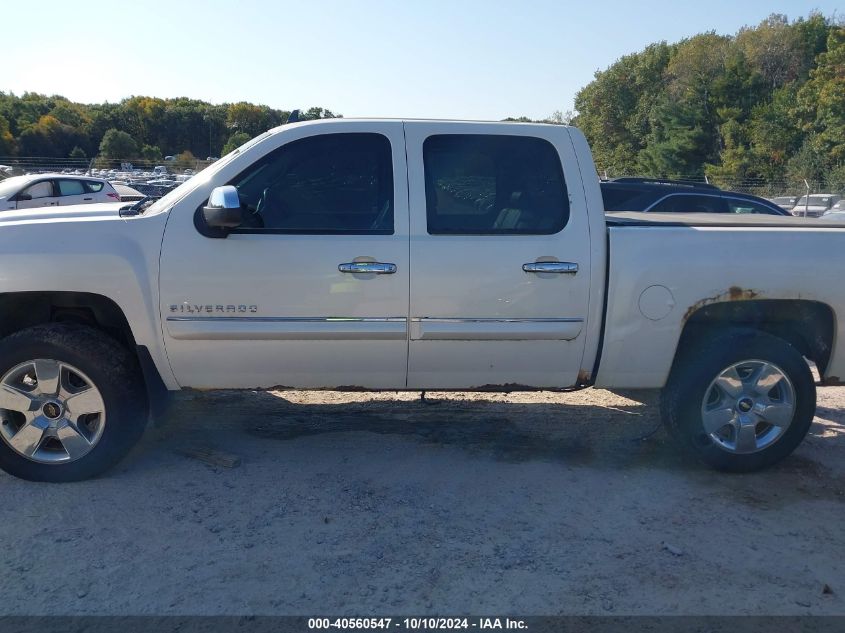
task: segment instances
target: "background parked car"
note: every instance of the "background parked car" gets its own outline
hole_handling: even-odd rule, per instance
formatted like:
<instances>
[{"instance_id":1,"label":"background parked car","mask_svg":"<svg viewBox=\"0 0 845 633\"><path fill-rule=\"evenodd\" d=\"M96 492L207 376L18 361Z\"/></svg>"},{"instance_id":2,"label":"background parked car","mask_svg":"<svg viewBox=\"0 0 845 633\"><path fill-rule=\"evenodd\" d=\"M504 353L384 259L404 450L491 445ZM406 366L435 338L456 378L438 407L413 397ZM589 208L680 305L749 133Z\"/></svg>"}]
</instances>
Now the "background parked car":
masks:
<instances>
[{"instance_id":1,"label":"background parked car","mask_svg":"<svg viewBox=\"0 0 845 633\"><path fill-rule=\"evenodd\" d=\"M812 194L808 196L802 196L797 202L792 210L792 214L797 216L818 217L822 215L833 207L841 198L841 196L825 193L820 194Z\"/></svg>"},{"instance_id":2,"label":"background parked car","mask_svg":"<svg viewBox=\"0 0 845 633\"><path fill-rule=\"evenodd\" d=\"M30 175L10 177L0 182L0 211L51 206L62 206L119 201L120 197L112 185L104 179L79 176L70 177L59 174L34 174Z\"/></svg>"},{"instance_id":3,"label":"background parked car","mask_svg":"<svg viewBox=\"0 0 845 633\"><path fill-rule=\"evenodd\" d=\"M839 222L845 223L845 199L841 199L834 204L831 208L820 216L820 220Z\"/></svg>"},{"instance_id":4,"label":"background parked car","mask_svg":"<svg viewBox=\"0 0 845 633\"><path fill-rule=\"evenodd\" d=\"M673 180L661 180L641 178L618 178L600 183L606 211L633 211L671 213L727 213L789 215L787 211L767 200L753 195L724 191L712 185L694 182Z\"/></svg>"},{"instance_id":5,"label":"background parked car","mask_svg":"<svg viewBox=\"0 0 845 633\"><path fill-rule=\"evenodd\" d=\"M824 221L838 222L845 223L845 210L840 211L830 211L820 216L819 220Z\"/></svg>"},{"instance_id":6,"label":"background parked car","mask_svg":"<svg viewBox=\"0 0 845 633\"><path fill-rule=\"evenodd\" d=\"M136 189L127 185L119 184L113 184L114 188L119 195L121 201L128 202L132 202L141 200L147 197L147 196Z\"/></svg>"},{"instance_id":7,"label":"background parked car","mask_svg":"<svg viewBox=\"0 0 845 633\"><path fill-rule=\"evenodd\" d=\"M770 201L785 210L789 212L792 210L797 203L799 198L796 196L781 196L770 199Z\"/></svg>"}]
</instances>

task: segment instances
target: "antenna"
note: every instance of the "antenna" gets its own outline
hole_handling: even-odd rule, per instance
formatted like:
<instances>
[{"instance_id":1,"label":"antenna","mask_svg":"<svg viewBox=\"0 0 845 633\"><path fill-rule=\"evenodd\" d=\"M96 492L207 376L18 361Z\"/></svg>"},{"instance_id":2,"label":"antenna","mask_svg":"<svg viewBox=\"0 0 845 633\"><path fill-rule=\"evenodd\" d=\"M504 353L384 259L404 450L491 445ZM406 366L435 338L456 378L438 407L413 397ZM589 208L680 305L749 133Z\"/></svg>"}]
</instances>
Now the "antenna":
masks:
<instances>
[{"instance_id":1,"label":"antenna","mask_svg":"<svg viewBox=\"0 0 845 633\"><path fill-rule=\"evenodd\" d=\"M300 121L299 114L300 114L300 110L298 109L294 109L289 115L289 116L286 123L290 124L291 123L295 123Z\"/></svg>"}]
</instances>

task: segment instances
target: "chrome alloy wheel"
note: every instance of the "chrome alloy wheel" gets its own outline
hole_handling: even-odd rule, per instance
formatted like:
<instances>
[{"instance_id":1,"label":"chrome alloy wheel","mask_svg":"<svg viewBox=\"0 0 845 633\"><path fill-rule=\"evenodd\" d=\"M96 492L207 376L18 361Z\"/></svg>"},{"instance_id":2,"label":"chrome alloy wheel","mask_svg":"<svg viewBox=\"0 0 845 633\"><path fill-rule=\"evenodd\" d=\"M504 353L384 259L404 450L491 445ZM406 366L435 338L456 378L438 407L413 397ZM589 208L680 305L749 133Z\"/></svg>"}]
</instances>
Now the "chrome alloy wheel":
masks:
<instances>
[{"instance_id":1,"label":"chrome alloy wheel","mask_svg":"<svg viewBox=\"0 0 845 633\"><path fill-rule=\"evenodd\" d=\"M732 365L721 372L711 383L705 393L701 409L702 420L705 433L717 446L731 453L746 454L758 452L770 446L784 434L794 418L796 407L794 386L784 371L772 363L760 360L747 360Z\"/></svg>"},{"instance_id":2,"label":"chrome alloy wheel","mask_svg":"<svg viewBox=\"0 0 845 633\"><path fill-rule=\"evenodd\" d=\"M41 463L67 463L81 458L91 451L101 438L106 422L105 405L100 392L89 377L75 367L67 363L50 359L38 359L22 363L9 370L0 380L0 436L5 443L24 458Z\"/></svg>"}]
</instances>

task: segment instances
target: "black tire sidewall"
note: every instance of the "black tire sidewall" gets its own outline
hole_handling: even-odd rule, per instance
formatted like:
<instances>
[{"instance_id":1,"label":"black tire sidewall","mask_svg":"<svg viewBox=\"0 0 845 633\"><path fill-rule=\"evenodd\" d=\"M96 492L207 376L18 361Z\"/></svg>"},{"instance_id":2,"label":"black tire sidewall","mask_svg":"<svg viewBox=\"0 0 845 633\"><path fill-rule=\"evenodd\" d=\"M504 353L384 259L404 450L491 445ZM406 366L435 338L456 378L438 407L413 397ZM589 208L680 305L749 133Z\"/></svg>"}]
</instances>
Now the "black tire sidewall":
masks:
<instances>
[{"instance_id":1,"label":"black tire sidewall","mask_svg":"<svg viewBox=\"0 0 845 633\"><path fill-rule=\"evenodd\" d=\"M771 465L785 458L801 443L811 426L815 412L816 398L815 384L807 363L798 351L783 339L755 330L735 330L723 335L717 335L691 349L680 358L665 389L661 403L664 421L670 434L685 450L712 467L729 472L751 472ZM734 454L720 447L714 442L701 443L701 438L706 437L701 414L701 407L705 394L713 380L730 365L747 360L763 360L774 364L788 376L795 390L795 415L787 431L770 446L758 452L749 454Z\"/></svg>"},{"instance_id":2,"label":"black tire sidewall","mask_svg":"<svg viewBox=\"0 0 845 633\"><path fill-rule=\"evenodd\" d=\"M147 415L141 375L135 359L118 342L97 330L70 324L56 324L52 326L38 326L17 333L0 341L0 377L20 363L43 358L66 362L80 370L89 377L101 394L105 405L106 421L102 436L91 451L78 460L62 464L45 464L26 459L0 438L0 468L13 475L26 480L60 482L75 481L96 476L115 464L127 453L143 433Z\"/></svg>"}]
</instances>

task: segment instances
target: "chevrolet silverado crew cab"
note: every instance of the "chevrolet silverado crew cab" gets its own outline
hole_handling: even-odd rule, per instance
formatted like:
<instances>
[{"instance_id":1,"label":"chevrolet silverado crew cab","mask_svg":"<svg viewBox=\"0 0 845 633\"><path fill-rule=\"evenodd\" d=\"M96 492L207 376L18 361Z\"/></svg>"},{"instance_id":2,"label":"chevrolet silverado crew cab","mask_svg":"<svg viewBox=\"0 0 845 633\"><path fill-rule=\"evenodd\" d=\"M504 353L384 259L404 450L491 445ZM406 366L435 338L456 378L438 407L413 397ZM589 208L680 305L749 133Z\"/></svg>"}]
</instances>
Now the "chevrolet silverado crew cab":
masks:
<instances>
[{"instance_id":1,"label":"chevrolet silverado crew cab","mask_svg":"<svg viewBox=\"0 0 845 633\"><path fill-rule=\"evenodd\" d=\"M601 387L662 390L662 416L677 444L714 468L732 471L758 470L785 457L802 441L814 417L816 385L808 361L815 363L822 383L837 383L845 373L845 292L841 285L845 225L768 215L605 213L597 174L584 135L572 127L530 124L337 119L289 124L248 142L156 202L4 211L0 222L0 468L31 480L66 481L96 476L127 454L169 391L181 389L247 388L508 390Z\"/></svg>"}]
</instances>

